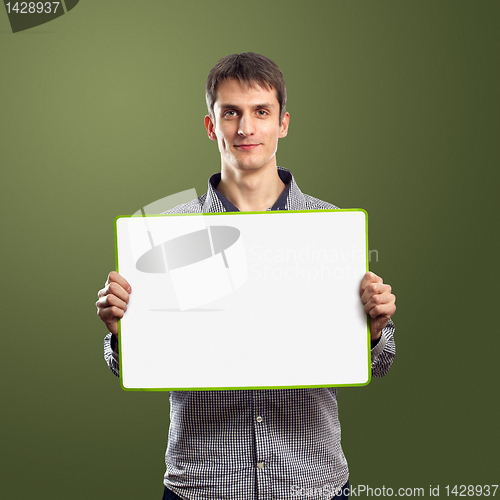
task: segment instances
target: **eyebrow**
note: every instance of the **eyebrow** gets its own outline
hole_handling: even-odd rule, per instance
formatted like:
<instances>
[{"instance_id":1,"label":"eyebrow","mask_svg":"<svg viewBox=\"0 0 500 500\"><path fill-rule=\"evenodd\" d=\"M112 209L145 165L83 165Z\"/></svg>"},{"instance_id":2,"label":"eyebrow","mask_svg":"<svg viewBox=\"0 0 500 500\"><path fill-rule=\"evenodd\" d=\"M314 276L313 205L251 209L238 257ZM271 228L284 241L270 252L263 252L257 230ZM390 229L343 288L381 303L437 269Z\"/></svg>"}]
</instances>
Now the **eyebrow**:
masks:
<instances>
[{"instance_id":1,"label":"eyebrow","mask_svg":"<svg viewBox=\"0 0 500 500\"><path fill-rule=\"evenodd\" d=\"M264 102L266 103L257 104L252 106L253 109L266 108L273 108L277 107L272 103L270 102ZM232 104L220 104L220 108L223 109L235 109L240 110L241 108L240 106Z\"/></svg>"}]
</instances>

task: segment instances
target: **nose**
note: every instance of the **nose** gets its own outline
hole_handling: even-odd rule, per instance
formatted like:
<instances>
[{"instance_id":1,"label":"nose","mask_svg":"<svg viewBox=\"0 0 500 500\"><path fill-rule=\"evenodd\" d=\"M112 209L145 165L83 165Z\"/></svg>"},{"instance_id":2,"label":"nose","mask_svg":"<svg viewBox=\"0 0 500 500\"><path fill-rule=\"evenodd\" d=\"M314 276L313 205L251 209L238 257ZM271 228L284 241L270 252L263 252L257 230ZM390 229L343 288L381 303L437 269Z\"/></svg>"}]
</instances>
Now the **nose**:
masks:
<instances>
[{"instance_id":1,"label":"nose","mask_svg":"<svg viewBox=\"0 0 500 500\"><path fill-rule=\"evenodd\" d=\"M247 137L252 135L255 133L255 129L253 121L251 117L249 116L242 116L239 122L238 133L239 136L243 137Z\"/></svg>"}]
</instances>

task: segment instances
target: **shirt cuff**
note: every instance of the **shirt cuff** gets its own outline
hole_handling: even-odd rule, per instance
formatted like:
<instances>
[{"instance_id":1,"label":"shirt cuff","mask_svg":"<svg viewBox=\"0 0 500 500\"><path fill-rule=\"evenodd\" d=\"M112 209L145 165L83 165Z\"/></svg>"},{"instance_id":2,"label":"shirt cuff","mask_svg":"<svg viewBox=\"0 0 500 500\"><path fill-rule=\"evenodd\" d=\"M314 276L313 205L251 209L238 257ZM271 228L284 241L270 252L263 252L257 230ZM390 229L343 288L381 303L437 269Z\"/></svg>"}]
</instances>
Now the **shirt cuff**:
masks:
<instances>
[{"instance_id":1,"label":"shirt cuff","mask_svg":"<svg viewBox=\"0 0 500 500\"><path fill-rule=\"evenodd\" d=\"M119 358L118 340L117 340L116 336L112 334L111 336L110 343L112 350L112 354L115 359L118 360Z\"/></svg>"},{"instance_id":2,"label":"shirt cuff","mask_svg":"<svg viewBox=\"0 0 500 500\"><path fill-rule=\"evenodd\" d=\"M380 337L377 341L373 342L372 341L371 351L372 359L382 353L387 343L387 339L384 333L383 329Z\"/></svg>"}]
</instances>

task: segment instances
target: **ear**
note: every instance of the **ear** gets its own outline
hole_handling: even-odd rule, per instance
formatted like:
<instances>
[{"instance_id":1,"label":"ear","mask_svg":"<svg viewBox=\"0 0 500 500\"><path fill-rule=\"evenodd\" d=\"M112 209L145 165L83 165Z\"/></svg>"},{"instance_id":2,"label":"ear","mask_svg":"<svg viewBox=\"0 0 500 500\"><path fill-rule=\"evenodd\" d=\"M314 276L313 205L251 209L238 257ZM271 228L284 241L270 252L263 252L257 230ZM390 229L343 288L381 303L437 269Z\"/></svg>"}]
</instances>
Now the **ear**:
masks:
<instances>
[{"instance_id":1,"label":"ear","mask_svg":"<svg viewBox=\"0 0 500 500\"><path fill-rule=\"evenodd\" d=\"M282 122L280 127L280 131L279 138L283 138L287 136L290 117L290 116L288 112L287 111L283 117Z\"/></svg>"},{"instance_id":2,"label":"ear","mask_svg":"<svg viewBox=\"0 0 500 500\"><path fill-rule=\"evenodd\" d=\"M212 119L209 115L206 115L204 121L208 136L211 140L217 140L217 138L215 132L215 127L214 123Z\"/></svg>"}]
</instances>

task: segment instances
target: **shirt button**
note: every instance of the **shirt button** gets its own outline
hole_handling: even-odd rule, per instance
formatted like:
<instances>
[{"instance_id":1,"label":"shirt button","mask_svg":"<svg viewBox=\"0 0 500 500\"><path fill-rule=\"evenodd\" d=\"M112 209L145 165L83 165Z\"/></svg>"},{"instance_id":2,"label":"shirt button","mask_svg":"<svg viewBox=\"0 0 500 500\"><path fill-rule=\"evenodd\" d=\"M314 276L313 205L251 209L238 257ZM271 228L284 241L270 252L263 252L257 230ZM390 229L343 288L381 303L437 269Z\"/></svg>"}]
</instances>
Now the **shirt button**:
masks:
<instances>
[{"instance_id":1,"label":"shirt button","mask_svg":"<svg viewBox=\"0 0 500 500\"><path fill-rule=\"evenodd\" d=\"M260 422L259 423L263 421L263 418L260 416L258 416L256 420L258 421L256 422Z\"/></svg>"},{"instance_id":2,"label":"shirt button","mask_svg":"<svg viewBox=\"0 0 500 500\"><path fill-rule=\"evenodd\" d=\"M263 469L265 465L263 462L259 462L258 464L257 462L257 466L259 469Z\"/></svg>"}]
</instances>

